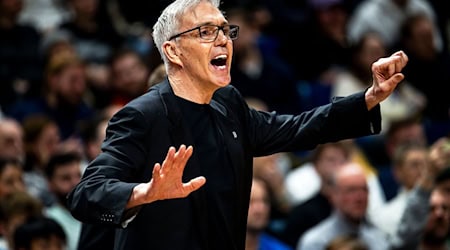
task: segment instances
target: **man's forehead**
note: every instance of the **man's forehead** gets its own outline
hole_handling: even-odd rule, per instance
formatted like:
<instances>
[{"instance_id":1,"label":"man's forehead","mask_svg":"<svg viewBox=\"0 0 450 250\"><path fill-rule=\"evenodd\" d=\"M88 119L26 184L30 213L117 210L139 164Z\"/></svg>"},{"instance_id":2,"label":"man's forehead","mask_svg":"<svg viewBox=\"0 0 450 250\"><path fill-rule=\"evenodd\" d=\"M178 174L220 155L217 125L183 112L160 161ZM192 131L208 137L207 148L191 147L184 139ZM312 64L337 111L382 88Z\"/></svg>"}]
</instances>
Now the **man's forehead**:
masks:
<instances>
[{"instance_id":1,"label":"man's forehead","mask_svg":"<svg viewBox=\"0 0 450 250\"><path fill-rule=\"evenodd\" d=\"M189 26L205 24L221 24L226 21L226 20L222 12L214 6L209 3L205 2L198 5L192 9L185 12L180 21L181 26L187 25Z\"/></svg>"}]
</instances>

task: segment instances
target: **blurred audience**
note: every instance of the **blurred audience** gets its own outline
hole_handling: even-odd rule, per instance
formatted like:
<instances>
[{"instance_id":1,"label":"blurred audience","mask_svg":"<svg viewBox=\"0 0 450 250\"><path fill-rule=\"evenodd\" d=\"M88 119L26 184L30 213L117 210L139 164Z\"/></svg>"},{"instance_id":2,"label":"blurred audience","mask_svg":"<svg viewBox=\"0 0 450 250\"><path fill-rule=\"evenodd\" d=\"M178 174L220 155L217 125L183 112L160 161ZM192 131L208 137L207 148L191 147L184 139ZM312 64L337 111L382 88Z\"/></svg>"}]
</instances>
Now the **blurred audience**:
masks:
<instances>
[{"instance_id":1,"label":"blurred audience","mask_svg":"<svg viewBox=\"0 0 450 250\"><path fill-rule=\"evenodd\" d=\"M442 51L443 47L443 41L438 27L436 24L436 14L433 8L430 4L428 0L363 0L356 8L351 16L348 26L348 36L351 41L359 40L363 34L369 31L375 31L380 34L386 46L390 49L392 49L400 39L401 27L405 20L409 17L420 13L428 16L433 23L432 28L432 34L434 47L439 51Z\"/></svg>"},{"instance_id":2,"label":"blurred audience","mask_svg":"<svg viewBox=\"0 0 450 250\"><path fill-rule=\"evenodd\" d=\"M112 97L110 104L124 105L133 99L145 93L148 89L148 80L150 72L145 62L138 53L130 49L123 49L118 51L113 55L110 63L111 73L111 87Z\"/></svg>"},{"instance_id":3,"label":"blurred audience","mask_svg":"<svg viewBox=\"0 0 450 250\"><path fill-rule=\"evenodd\" d=\"M371 79L372 79L371 66L378 59L386 56L389 52L379 34L375 32L368 32L361 35L360 39L354 42L350 47L349 52L351 57L348 67L338 73L331 87L331 96L347 96L366 89L372 84ZM380 103L380 107L382 116L382 134L387 131L392 121L415 115L421 114L427 103L426 96L406 81L403 81L387 99Z\"/></svg>"},{"instance_id":4,"label":"blurred audience","mask_svg":"<svg viewBox=\"0 0 450 250\"><path fill-rule=\"evenodd\" d=\"M245 97L257 98L266 103L269 111L276 111L282 113L296 113L302 110L300 97L296 88L296 79L292 69L280 56L277 52L272 52L262 49L261 41L262 37L261 31L253 12L240 8L234 8L226 11L226 15L229 22L240 26L239 39L233 41L234 50L233 55L233 64L231 68L231 76L233 80L233 84L241 93Z\"/></svg>"},{"instance_id":5,"label":"blurred audience","mask_svg":"<svg viewBox=\"0 0 450 250\"><path fill-rule=\"evenodd\" d=\"M0 158L0 199L6 197L15 192L25 192L25 184L23 178L23 174L22 163L21 163L15 159L6 159Z\"/></svg>"},{"instance_id":6,"label":"blurred audience","mask_svg":"<svg viewBox=\"0 0 450 250\"><path fill-rule=\"evenodd\" d=\"M70 19L59 26L59 29L70 31L74 40L74 45L78 54L87 63L105 64L113 53L113 51L121 46L123 42L123 37L120 36L113 26L109 17L102 12L104 10L101 5L101 0L68 0L67 3L72 14Z\"/></svg>"},{"instance_id":7,"label":"blurred audience","mask_svg":"<svg viewBox=\"0 0 450 250\"><path fill-rule=\"evenodd\" d=\"M70 18L70 12L67 5L67 1L63 0L23 0L23 9L19 16L19 22L25 24L31 25L41 33L45 35L57 29L60 24Z\"/></svg>"},{"instance_id":8,"label":"blurred audience","mask_svg":"<svg viewBox=\"0 0 450 250\"><path fill-rule=\"evenodd\" d=\"M94 110L84 98L87 92L86 74L83 61L74 54L69 52L63 52L55 55L51 58L46 66L46 82L44 95L38 98L16 103L11 111L11 115L22 122L29 116L36 114L45 114L56 122L58 125L62 141L71 137L78 137L77 131L79 124L88 119L94 115Z\"/></svg>"},{"instance_id":9,"label":"blurred audience","mask_svg":"<svg viewBox=\"0 0 450 250\"><path fill-rule=\"evenodd\" d=\"M395 151L398 146L407 143L413 143L425 146L429 145L428 139L426 134L424 125L419 117L414 116L392 121L387 132L382 135L369 138L362 138L357 140L359 146L363 151L368 160L377 171L379 180L384 192L386 200L390 200L396 195L399 190L399 185L393 176L392 163Z\"/></svg>"},{"instance_id":10,"label":"blurred audience","mask_svg":"<svg viewBox=\"0 0 450 250\"><path fill-rule=\"evenodd\" d=\"M16 120L12 118L5 117L5 118L0 119L0 158L10 158L15 159L23 163L25 159L24 138L24 131L20 123Z\"/></svg>"},{"instance_id":11,"label":"blurred audience","mask_svg":"<svg viewBox=\"0 0 450 250\"><path fill-rule=\"evenodd\" d=\"M408 65L404 68L405 79L426 96L427 102L423 115L427 136L431 143L448 133L450 126L450 99L445 91L441 90L450 83L450 52L437 50L433 43L435 39L433 35L434 28L432 20L428 16L421 14L411 16L405 20L402 26L401 33L400 47L406 52L409 58Z\"/></svg>"},{"instance_id":12,"label":"blurred audience","mask_svg":"<svg viewBox=\"0 0 450 250\"><path fill-rule=\"evenodd\" d=\"M308 230L329 216L334 209L332 199L333 194L335 190L332 184L334 174L343 166L351 162L355 164L364 173L369 191L368 200L367 216L371 217L385 201L382 189L376 174L364 167L363 162L355 157L355 146L351 140L347 140L319 145L312 153L312 158L304 164L291 171L287 176L286 181L288 193L295 195L299 193L307 194L308 199L298 201L291 211L286 222L285 230L283 231L282 238L291 245L295 246L299 238Z\"/></svg>"},{"instance_id":13,"label":"blurred audience","mask_svg":"<svg viewBox=\"0 0 450 250\"><path fill-rule=\"evenodd\" d=\"M450 232L450 201L443 191L438 189L434 189L431 194L429 202L430 210L423 232L423 235L420 242L418 249L425 250L450 249L450 243L448 239L448 236Z\"/></svg>"},{"instance_id":14,"label":"blurred audience","mask_svg":"<svg viewBox=\"0 0 450 250\"><path fill-rule=\"evenodd\" d=\"M42 35L32 26L18 23L18 18L23 6L23 0L0 0L0 105L5 113L10 105L19 100L26 98L34 97L39 95L42 82L42 75L43 67L42 58L39 54L40 50L39 46Z\"/></svg>"},{"instance_id":15,"label":"blurred audience","mask_svg":"<svg viewBox=\"0 0 450 250\"><path fill-rule=\"evenodd\" d=\"M304 164L289 172L286 178L286 188L290 195L293 206L286 221L286 225L282 235L283 240L293 247L297 245L298 239L308 230L316 225L332 213L333 207L331 200L331 196L333 191L331 183L333 173L337 171L341 166L349 161L351 152L347 144L343 142L329 143L320 145L313 151L310 159Z\"/></svg>"},{"instance_id":16,"label":"blurred audience","mask_svg":"<svg viewBox=\"0 0 450 250\"><path fill-rule=\"evenodd\" d=\"M8 159L0 158L0 199L6 197L15 192L25 192L25 187L23 175L23 170L22 163L14 159Z\"/></svg>"},{"instance_id":17,"label":"blurred audience","mask_svg":"<svg viewBox=\"0 0 450 250\"><path fill-rule=\"evenodd\" d=\"M13 241L13 236L14 232L18 226L25 222L28 218L35 217L40 217L44 216L42 203L37 199L30 195L26 192L14 192L7 196L0 199L0 249L12 250L14 246Z\"/></svg>"},{"instance_id":18,"label":"blurred audience","mask_svg":"<svg viewBox=\"0 0 450 250\"><path fill-rule=\"evenodd\" d=\"M27 117L24 122L23 127L25 134L25 144L26 158L24 168L25 171L24 178L27 190L30 194L37 198L46 206L48 206L55 202L55 198L49 190L48 181L45 175L45 169L51 156L58 150L65 150L60 138L59 129L53 120L44 115L33 115ZM76 145L70 147L76 147Z\"/></svg>"},{"instance_id":19,"label":"blurred audience","mask_svg":"<svg viewBox=\"0 0 450 250\"><path fill-rule=\"evenodd\" d=\"M50 218L42 217L35 218L31 218L22 224L18 226L14 233L13 242L14 247L10 250L66 250L66 235L61 226L54 220Z\"/></svg>"},{"instance_id":20,"label":"blurred audience","mask_svg":"<svg viewBox=\"0 0 450 250\"><path fill-rule=\"evenodd\" d=\"M448 229L448 224L449 210L445 211L445 207L435 207L439 202L440 206L450 203L450 146L450 139L446 137L442 137L430 146L429 157L429 163L408 197L407 205L402 215L395 237L391 238L392 249L411 250L434 249L445 249L446 242L449 234ZM445 197L445 202L440 199ZM435 190L441 194L434 193ZM435 223L437 219L440 223Z\"/></svg>"},{"instance_id":21,"label":"blurred audience","mask_svg":"<svg viewBox=\"0 0 450 250\"><path fill-rule=\"evenodd\" d=\"M304 233L298 241L297 250L315 250L324 249L329 242L337 236L350 234L355 235L368 246L370 250L383 249L389 249L386 235L379 229L373 226L367 218L368 201L369 191L365 175L360 166L350 163L343 166L335 172L331 183L333 190L331 197L334 209L331 215L321 222Z\"/></svg>"},{"instance_id":22,"label":"blurred audience","mask_svg":"<svg viewBox=\"0 0 450 250\"><path fill-rule=\"evenodd\" d=\"M392 168L394 179L399 184L399 189L396 195L384 205L378 208L372 220L374 224L392 237L397 232L397 228L400 222L401 217L407 204L407 200L410 192L418 181L422 174L427 168L429 163L428 158L428 150L427 146L413 143L405 143L398 146L395 150L392 161Z\"/></svg>"},{"instance_id":23,"label":"blurred audience","mask_svg":"<svg viewBox=\"0 0 450 250\"><path fill-rule=\"evenodd\" d=\"M289 250L293 249L275 237L269 234L267 230L270 220L271 198L269 193L269 189L265 181L256 177L253 179L250 197L249 209L248 213L247 224L246 243L245 250Z\"/></svg>"},{"instance_id":24,"label":"blurred audience","mask_svg":"<svg viewBox=\"0 0 450 250\"><path fill-rule=\"evenodd\" d=\"M304 22L297 26L292 26L279 47L283 56L293 67L297 75L297 79L305 81L311 84L321 83L327 85L334 81L335 74L344 66L348 64L349 57L348 46L346 35L347 24L349 15L348 10L343 0L306 0L307 14ZM294 33L300 39L293 39ZM323 101L328 101L328 97Z\"/></svg>"},{"instance_id":25,"label":"blurred audience","mask_svg":"<svg viewBox=\"0 0 450 250\"><path fill-rule=\"evenodd\" d=\"M81 222L75 219L71 214L67 207L67 203L66 198L68 194L79 182L81 178L81 156L75 152L63 152L61 153L57 153L52 155L45 169L46 176L49 184L49 189L56 198L56 202L50 206L45 208L45 215L57 221L62 226L67 237L67 250L77 250L81 227Z\"/></svg>"}]
</instances>

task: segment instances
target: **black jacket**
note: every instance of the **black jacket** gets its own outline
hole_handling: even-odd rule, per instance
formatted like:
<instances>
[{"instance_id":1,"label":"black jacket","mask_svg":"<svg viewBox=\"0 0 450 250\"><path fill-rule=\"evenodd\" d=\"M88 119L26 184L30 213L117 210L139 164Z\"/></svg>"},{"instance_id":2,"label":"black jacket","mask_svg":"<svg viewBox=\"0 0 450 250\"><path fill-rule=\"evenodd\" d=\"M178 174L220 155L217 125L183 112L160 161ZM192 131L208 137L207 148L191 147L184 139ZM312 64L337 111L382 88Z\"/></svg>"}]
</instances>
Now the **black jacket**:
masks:
<instances>
[{"instance_id":1,"label":"black jacket","mask_svg":"<svg viewBox=\"0 0 450 250\"><path fill-rule=\"evenodd\" d=\"M117 226L114 249L191 250L199 249L208 250L220 250L220 246L208 246L205 239L207 231L205 219L205 191L201 188L186 198L159 201L125 212L125 207L134 187L139 183L148 182L151 178L154 164L163 161L170 146L192 145L193 141L188 128L184 125L181 113L170 85L167 80L152 87L149 92L131 102L113 116L109 123L101 154L91 162L85 171L81 181L68 197L68 203L74 217L85 222L95 224L109 224ZM235 211L238 215L238 224L233 237L236 244L236 250L243 250L245 246L245 234L252 175L252 160L254 156L261 156L283 151L308 150L322 143L372 134L379 132L381 119L378 106L368 113L363 92L344 98L336 99L330 104L296 116L261 112L249 109L243 98L232 85L220 89L215 93L210 105L216 111L215 115L227 149L228 156L234 170L236 187L235 199L236 203ZM198 163L203 157L195 154L194 148L194 152L184 171L183 182L202 175ZM127 213L137 216L125 227L122 223L128 218Z\"/></svg>"}]
</instances>

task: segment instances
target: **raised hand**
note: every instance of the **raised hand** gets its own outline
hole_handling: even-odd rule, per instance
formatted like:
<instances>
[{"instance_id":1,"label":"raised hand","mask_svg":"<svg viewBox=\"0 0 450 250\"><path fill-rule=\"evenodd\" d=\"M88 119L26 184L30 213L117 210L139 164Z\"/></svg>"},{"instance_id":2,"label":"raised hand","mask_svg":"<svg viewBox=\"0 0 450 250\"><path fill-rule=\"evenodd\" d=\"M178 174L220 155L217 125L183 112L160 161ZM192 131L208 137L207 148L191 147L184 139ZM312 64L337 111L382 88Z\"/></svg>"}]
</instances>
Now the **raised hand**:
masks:
<instances>
[{"instance_id":1,"label":"raised hand","mask_svg":"<svg viewBox=\"0 0 450 250\"><path fill-rule=\"evenodd\" d=\"M153 176L150 182L140 184L135 187L128 203L127 208L159 200L179 198L183 198L187 196L192 192L198 189L205 184L206 180L204 177L200 176L193 179L186 183L182 183L182 176L187 162L193 152L192 146L186 147L185 145L181 145L177 152L174 147L170 147L165 159L162 164L158 163L155 164L153 170Z\"/></svg>"},{"instance_id":2,"label":"raised hand","mask_svg":"<svg viewBox=\"0 0 450 250\"><path fill-rule=\"evenodd\" d=\"M390 56L385 58L381 58L372 64L372 68L373 82L372 86L366 91L365 97L367 106L369 110L388 97L395 89L398 84L404 79L404 75L401 73L402 69L406 66L408 59L407 55L402 51L398 51Z\"/></svg>"}]
</instances>

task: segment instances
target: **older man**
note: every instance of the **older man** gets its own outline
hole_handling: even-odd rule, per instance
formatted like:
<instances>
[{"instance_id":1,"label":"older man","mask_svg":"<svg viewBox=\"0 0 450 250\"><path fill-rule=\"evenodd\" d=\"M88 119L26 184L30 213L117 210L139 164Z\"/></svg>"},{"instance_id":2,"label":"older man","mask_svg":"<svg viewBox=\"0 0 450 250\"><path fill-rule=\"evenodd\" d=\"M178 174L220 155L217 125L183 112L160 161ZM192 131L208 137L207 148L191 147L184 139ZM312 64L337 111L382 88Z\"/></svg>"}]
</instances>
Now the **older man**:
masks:
<instances>
[{"instance_id":1,"label":"older man","mask_svg":"<svg viewBox=\"0 0 450 250\"><path fill-rule=\"evenodd\" d=\"M110 120L102 153L87 166L81 181L69 196L69 205L73 215L85 223L116 225L115 249L187 249L242 250L245 246L246 226L252 176L252 157L268 155L278 152L311 149L321 143L378 133L380 129L379 103L387 97L404 77L401 72L407 61L407 56L402 52L397 52L390 57L381 59L373 65L374 76L373 85L365 91L348 97L335 99L332 103L298 115L283 115L250 109L241 95L231 84L230 67L233 54L233 40L238 38L239 27L228 23L219 8L219 0L175 0L164 10L153 28L153 38L165 64L167 78L148 92L129 103Z\"/></svg>"}]
</instances>

